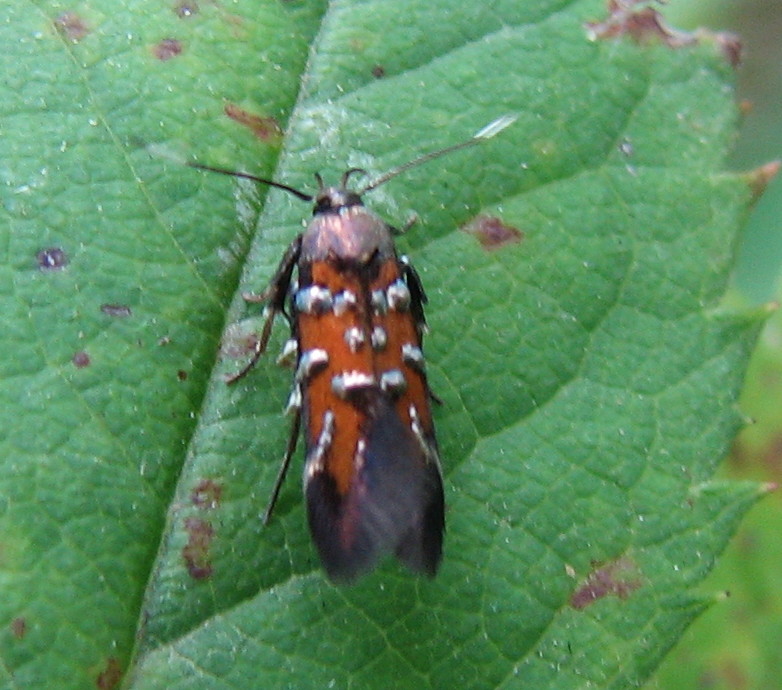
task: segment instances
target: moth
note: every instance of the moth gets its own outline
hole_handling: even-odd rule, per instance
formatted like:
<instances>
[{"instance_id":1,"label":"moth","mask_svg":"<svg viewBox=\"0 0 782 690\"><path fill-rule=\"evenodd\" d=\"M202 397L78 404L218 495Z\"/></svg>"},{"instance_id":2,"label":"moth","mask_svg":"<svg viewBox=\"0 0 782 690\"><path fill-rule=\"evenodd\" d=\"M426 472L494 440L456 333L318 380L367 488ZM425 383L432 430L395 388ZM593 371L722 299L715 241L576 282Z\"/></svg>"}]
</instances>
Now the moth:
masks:
<instances>
[{"instance_id":1,"label":"moth","mask_svg":"<svg viewBox=\"0 0 782 690\"><path fill-rule=\"evenodd\" d=\"M292 332L280 359L293 363L295 373L287 409L293 414L291 433L265 517L268 522L302 432L305 449L304 486L310 531L328 577L337 582L350 582L373 569L384 554L392 553L413 572L434 577L441 561L445 526L443 481L430 403L435 399L427 380L422 344L426 328L424 310L427 298L419 276L406 256L399 255L394 244L394 229L364 205L362 196L412 167L492 137L516 120L508 115L493 122L465 141L424 155L391 170L355 191L350 184L353 177L366 171L349 168L336 186L328 186L317 173L318 192L310 194L278 182L244 173L197 164L191 167L246 178L283 190L313 205L313 216L305 231L291 241L265 291L245 298L265 304L265 318L249 364L229 379L229 384L240 380L255 366L267 347L276 315L286 315Z\"/></svg>"}]
</instances>

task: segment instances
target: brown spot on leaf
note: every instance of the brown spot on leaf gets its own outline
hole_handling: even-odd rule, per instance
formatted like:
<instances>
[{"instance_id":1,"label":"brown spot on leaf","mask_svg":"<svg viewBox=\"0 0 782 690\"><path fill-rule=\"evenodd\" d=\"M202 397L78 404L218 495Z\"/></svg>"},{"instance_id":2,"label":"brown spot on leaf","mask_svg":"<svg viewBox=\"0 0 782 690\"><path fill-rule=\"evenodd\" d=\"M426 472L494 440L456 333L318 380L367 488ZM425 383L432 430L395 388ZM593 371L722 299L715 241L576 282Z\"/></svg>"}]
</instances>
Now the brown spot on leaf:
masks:
<instances>
[{"instance_id":1,"label":"brown spot on leaf","mask_svg":"<svg viewBox=\"0 0 782 690\"><path fill-rule=\"evenodd\" d=\"M64 268L69 262L67 255L63 249L56 247L41 249L36 255L36 259L38 266L41 270L58 270Z\"/></svg>"},{"instance_id":2,"label":"brown spot on leaf","mask_svg":"<svg viewBox=\"0 0 782 690\"><path fill-rule=\"evenodd\" d=\"M89 30L83 18L75 12L68 11L61 14L54 21L55 28L59 33L67 39L73 42L77 42L84 38L89 32Z\"/></svg>"},{"instance_id":3,"label":"brown spot on leaf","mask_svg":"<svg viewBox=\"0 0 782 690\"><path fill-rule=\"evenodd\" d=\"M185 370L181 369L177 371L177 377L179 381L186 381L188 378L188 372Z\"/></svg>"},{"instance_id":4,"label":"brown spot on leaf","mask_svg":"<svg viewBox=\"0 0 782 690\"><path fill-rule=\"evenodd\" d=\"M204 519L190 517L185 519L185 528L188 533L188 542L183 548L182 553L189 575L195 579L205 579L211 576L213 571L211 563L210 550L211 542L214 536L214 531L210 523Z\"/></svg>"},{"instance_id":5,"label":"brown spot on leaf","mask_svg":"<svg viewBox=\"0 0 782 690\"><path fill-rule=\"evenodd\" d=\"M696 40L691 34L675 31L666 24L659 13L654 7L650 7L644 0L609 0L607 4L609 17L601 22L588 22L586 26L592 39L608 39L626 35L639 43L647 43L655 41L660 41L672 48L693 44Z\"/></svg>"},{"instance_id":6,"label":"brown spot on leaf","mask_svg":"<svg viewBox=\"0 0 782 690\"><path fill-rule=\"evenodd\" d=\"M266 117L253 114L246 110L232 103L227 103L223 109L226 115L240 124L249 128L256 137L264 141L281 139L282 135L282 131L276 119L272 117Z\"/></svg>"},{"instance_id":7,"label":"brown spot on leaf","mask_svg":"<svg viewBox=\"0 0 782 690\"><path fill-rule=\"evenodd\" d=\"M659 12L645 0L607 0L608 18L600 22L587 22L586 27L592 40L604 40L627 35L639 44L659 42L671 48L679 48L695 44L700 41L709 41L714 43L727 61L735 68L741 61L741 45L736 36L727 32L714 32L703 30L691 33L673 29L664 20Z\"/></svg>"},{"instance_id":8,"label":"brown spot on leaf","mask_svg":"<svg viewBox=\"0 0 782 690\"><path fill-rule=\"evenodd\" d=\"M174 13L180 18L188 18L198 13L199 9L198 4L195 0L182 0L174 6Z\"/></svg>"},{"instance_id":9,"label":"brown spot on leaf","mask_svg":"<svg viewBox=\"0 0 782 690\"><path fill-rule=\"evenodd\" d=\"M587 577L586 581L573 593L570 599L570 605L577 610L584 609L599 599L612 595L624 600L634 591L642 585L636 564L630 558L625 556L603 565L593 564L595 568Z\"/></svg>"},{"instance_id":10,"label":"brown spot on leaf","mask_svg":"<svg viewBox=\"0 0 782 690\"><path fill-rule=\"evenodd\" d=\"M27 629L27 623L25 617L15 617L11 622L10 626L13 637L17 639L23 639L26 633Z\"/></svg>"},{"instance_id":11,"label":"brown spot on leaf","mask_svg":"<svg viewBox=\"0 0 782 690\"><path fill-rule=\"evenodd\" d=\"M386 73L385 69L382 65L378 64L372 68L372 75L377 79L383 78Z\"/></svg>"},{"instance_id":12,"label":"brown spot on leaf","mask_svg":"<svg viewBox=\"0 0 782 690\"><path fill-rule=\"evenodd\" d=\"M219 505L222 494L222 484L212 479L201 479L191 492L191 499L193 504L197 507L203 509L214 509Z\"/></svg>"},{"instance_id":13,"label":"brown spot on leaf","mask_svg":"<svg viewBox=\"0 0 782 690\"><path fill-rule=\"evenodd\" d=\"M87 352L83 351L78 351L73 355L72 359L72 363L78 368L84 368L89 366L91 362L90 357Z\"/></svg>"},{"instance_id":14,"label":"brown spot on leaf","mask_svg":"<svg viewBox=\"0 0 782 690\"><path fill-rule=\"evenodd\" d=\"M498 249L507 245L521 242L525 234L517 228L504 224L500 218L486 215L478 215L463 227L467 233L476 236L483 248L490 251Z\"/></svg>"},{"instance_id":15,"label":"brown spot on leaf","mask_svg":"<svg viewBox=\"0 0 782 690\"><path fill-rule=\"evenodd\" d=\"M117 687L122 677L122 670L118 660L111 656L107 661L105 669L99 674L96 680L96 685L99 690L111 690Z\"/></svg>"},{"instance_id":16,"label":"brown spot on leaf","mask_svg":"<svg viewBox=\"0 0 782 690\"><path fill-rule=\"evenodd\" d=\"M183 45L178 39L167 38L162 40L153 47L152 52L156 58L162 61L166 61L180 55L183 51Z\"/></svg>"},{"instance_id":17,"label":"brown spot on leaf","mask_svg":"<svg viewBox=\"0 0 782 690\"><path fill-rule=\"evenodd\" d=\"M101 312L109 316L120 318L129 317L132 313L129 306L121 304L111 304L107 303L100 306Z\"/></svg>"}]
</instances>

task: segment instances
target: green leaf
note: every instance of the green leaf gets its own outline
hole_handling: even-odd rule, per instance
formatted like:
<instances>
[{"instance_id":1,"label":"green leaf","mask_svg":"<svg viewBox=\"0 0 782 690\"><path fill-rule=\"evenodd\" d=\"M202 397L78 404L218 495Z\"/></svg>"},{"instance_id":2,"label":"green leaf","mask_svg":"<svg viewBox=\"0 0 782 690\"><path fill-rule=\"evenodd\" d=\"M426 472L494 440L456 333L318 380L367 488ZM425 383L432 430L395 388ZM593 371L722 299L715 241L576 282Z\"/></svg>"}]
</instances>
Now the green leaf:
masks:
<instances>
[{"instance_id":1,"label":"green leaf","mask_svg":"<svg viewBox=\"0 0 782 690\"><path fill-rule=\"evenodd\" d=\"M465 3L276 1L77 3L12 1L0 13L4 86L1 102L3 376L0 385L0 678L7 687L271 687L634 687L644 681L690 621L716 597L696 589L759 490L756 485L714 482L713 472L740 424L734 401L762 313L726 313L719 305L751 193L749 181L720 170L737 125L730 69L714 40L673 48L663 42L591 37L585 22L603 19L603 4L591 1ZM413 170L367 196L366 202L396 226L417 212L421 220L399 243L413 257L430 296L427 352L432 386L446 403L435 411L447 487L448 528L443 569L433 582L416 579L390 561L352 588L327 583L307 535L299 482L288 480L270 526L260 522L287 438L281 413L290 377L268 357L239 385L226 387L223 376L246 362L246 336L260 322L239 294L262 289L310 210L282 193L165 162L158 153L238 168L311 189L313 171L333 180L349 165L379 173L423 153L461 140L503 113L518 113L518 122L492 141ZM488 250L470 232L497 217L522 240ZM272 348L286 337L279 323Z\"/></svg>"}]
</instances>

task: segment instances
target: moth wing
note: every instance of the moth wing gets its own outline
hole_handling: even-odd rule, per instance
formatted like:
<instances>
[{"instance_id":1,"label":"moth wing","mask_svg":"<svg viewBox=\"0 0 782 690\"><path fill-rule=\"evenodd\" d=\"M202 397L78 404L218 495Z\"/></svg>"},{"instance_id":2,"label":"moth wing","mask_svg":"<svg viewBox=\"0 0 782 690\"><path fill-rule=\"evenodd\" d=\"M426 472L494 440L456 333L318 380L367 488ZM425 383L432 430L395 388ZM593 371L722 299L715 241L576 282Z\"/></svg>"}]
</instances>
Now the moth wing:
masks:
<instances>
[{"instance_id":1,"label":"moth wing","mask_svg":"<svg viewBox=\"0 0 782 690\"><path fill-rule=\"evenodd\" d=\"M444 526L444 501L442 481L437 459L426 453L408 426L403 423L392 403L381 393L368 407L363 453L356 460L356 472L348 492L340 497L331 477L325 471L313 472L306 484L306 492L310 529L324 566L329 576L336 581L351 581L372 569L383 554L392 552L413 571L432 576L436 573L441 557Z\"/></svg>"}]
</instances>

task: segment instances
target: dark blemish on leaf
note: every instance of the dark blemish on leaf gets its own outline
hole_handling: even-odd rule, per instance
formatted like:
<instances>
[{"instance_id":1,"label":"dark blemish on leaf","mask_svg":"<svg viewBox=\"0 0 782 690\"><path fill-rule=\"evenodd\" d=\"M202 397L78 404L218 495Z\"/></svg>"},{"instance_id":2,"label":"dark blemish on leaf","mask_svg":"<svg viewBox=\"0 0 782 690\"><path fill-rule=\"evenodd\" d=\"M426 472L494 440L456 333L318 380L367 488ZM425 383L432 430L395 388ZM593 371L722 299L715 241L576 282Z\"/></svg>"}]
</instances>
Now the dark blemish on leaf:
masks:
<instances>
[{"instance_id":1,"label":"dark blemish on leaf","mask_svg":"<svg viewBox=\"0 0 782 690\"><path fill-rule=\"evenodd\" d=\"M90 366L91 360L87 352L83 351L78 351L73 355L72 359L72 363L78 368L84 368Z\"/></svg>"},{"instance_id":2,"label":"dark blemish on leaf","mask_svg":"<svg viewBox=\"0 0 782 690\"><path fill-rule=\"evenodd\" d=\"M107 304L109 303L100 305L101 312L109 316L120 318L130 317L132 313L129 306L121 304Z\"/></svg>"},{"instance_id":3,"label":"dark blemish on leaf","mask_svg":"<svg viewBox=\"0 0 782 690\"><path fill-rule=\"evenodd\" d=\"M602 565L592 563L595 568L587 577L586 581L573 593L570 599L570 604L574 609L582 610L599 599L612 595L624 600L642 585L638 572L637 565L628 557L621 557L615 561Z\"/></svg>"},{"instance_id":4,"label":"dark blemish on leaf","mask_svg":"<svg viewBox=\"0 0 782 690\"><path fill-rule=\"evenodd\" d=\"M64 268L69 262L68 258L64 250L56 247L41 249L36 255L38 266L41 270L58 270Z\"/></svg>"},{"instance_id":5,"label":"dark blemish on leaf","mask_svg":"<svg viewBox=\"0 0 782 690\"><path fill-rule=\"evenodd\" d=\"M773 161L757 168L749 173L749 186L752 193L753 202L759 199L765 191L768 185L775 177L779 171L780 167L780 161Z\"/></svg>"},{"instance_id":6,"label":"dark blemish on leaf","mask_svg":"<svg viewBox=\"0 0 782 690\"><path fill-rule=\"evenodd\" d=\"M122 677L122 670L117 658L111 657L107 659L106 667L98 676L96 680L96 686L101 690L111 690L117 687Z\"/></svg>"},{"instance_id":7,"label":"dark blemish on leaf","mask_svg":"<svg viewBox=\"0 0 782 690\"><path fill-rule=\"evenodd\" d=\"M183 548L182 553L189 575L195 579L205 579L210 577L213 571L209 552L214 533L212 526L208 521L193 517L185 519L185 528L189 534L188 542Z\"/></svg>"},{"instance_id":8,"label":"dark blemish on leaf","mask_svg":"<svg viewBox=\"0 0 782 690\"><path fill-rule=\"evenodd\" d=\"M183 51L182 43L176 39L167 38L162 40L153 47L153 53L156 58L162 61L166 61L180 55Z\"/></svg>"},{"instance_id":9,"label":"dark blemish on leaf","mask_svg":"<svg viewBox=\"0 0 782 690\"><path fill-rule=\"evenodd\" d=\"M262 140L266 141L271 139L278 140L282 137L282 131L276 119L272 117L266 117L255 115L240 107L232 103L227 103L224 108L224 113L237 122L249 128L256 137Z\"/></svg>"},{"instance_id":10,"label":"dark blemish on leaf","mask_svg":"<svg viewBox=\"0 0 782 690\"><path fill-rule=\"evenodd\" d=\"M17 639L23 639L26 633L27 627L26 619L23 617L15 617L11 622L10 626L13 637Z\"/></svg>"},{"instance_id":11,"label":"dark blemish on leaf","mask_svg":"<svg viewBox=\"0 0 782 690\"><path fill-rule=\"evenodd\" d=\"M194 0L182 0L175 5L174 10L175 14L180 18L188 18L198 13L199 9L197 2Z\"/></svg>"},{"instance_id":12,"label":"dark blemish on leaf","mask_svg":"<svg viewBox=\"0 0 782 690\"><path fill-rule=\"evenodd\" d=\"M725 59L735 68L740 64L742 47L740 42L736 36L727 32L713 32L701 29L693 33L673 29L665 22L660 13L645 0L609 0L607 4L608 18L601 22L587 22L586 27L590 40L601 40L628 36L639 44L660 43L674 49L692 45L701 42L710 42L715 44Z\"/></svg>"},{"instance_id":13,"label":"dark blemish on leaf","mask_svg":"<svg viewBox=\"0 0 782 690\"><path fill-rule=\"evenodd\" d=\"M377 64L372 69L372 76L378 79L385 77L386 72L384 66Z\"/></svg>"},{"instance_id":14,"label":"dark blemish on leaf","mask_svg":"<svg viewBox=\"0 0 782 690\"><path fill-rule=\"evenodd\" d=\"M67 39L73 42L77 42L84 38L89 33L89 29L81 16L74 12L64 12L54 20L54 24L57 31Z\"/></svg>"},{"instance_id":15,"label":"dark blemish on leaf","mask_svg":"<svg viewBox=\"0 0 782 690\"><path fill-rule=\"evenodd\" d=\"M504 224L500 218L484 215L479 215L463 226L463 230L477 238L484 249L492 251L507 245L522 242L525 233L515 227Z\"/></svg>"},{"instance_id":16,"label":"dark blemish on leaf","mask_svg":"<svg viewBox=\"0 0 782 690\"><path fill-rule=\"evenodd\" d=\"M181 369L177 371L177 377L179 381L185 381L188 379L188 375L187 371Z\"/></svg>"},{"instance_id":17,"label":"dark blemish on leaf","mask_svg":"<svg viewBox=\"0 0 782 690\"><path fill-rule=\"evenodd\" d=\"M223 489L222 484L212 479L202 479L193 489L191 493L191 499L193 504L197 507L203 509L213 509L219 506Z\"/></svg>"}]
</instances>

